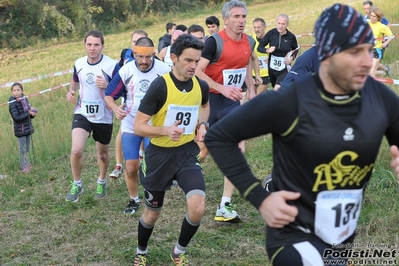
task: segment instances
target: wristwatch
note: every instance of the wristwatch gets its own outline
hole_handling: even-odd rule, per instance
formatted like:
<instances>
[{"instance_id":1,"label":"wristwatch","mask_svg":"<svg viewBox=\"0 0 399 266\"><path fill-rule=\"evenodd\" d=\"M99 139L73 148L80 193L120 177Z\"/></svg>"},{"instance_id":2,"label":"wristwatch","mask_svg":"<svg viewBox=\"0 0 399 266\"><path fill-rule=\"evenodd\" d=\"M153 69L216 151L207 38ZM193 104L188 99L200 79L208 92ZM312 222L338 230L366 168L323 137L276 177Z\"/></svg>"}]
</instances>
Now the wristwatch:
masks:
<instances>
[{"instance_id":1,"label":"wristwatch","mask_svg":"<svg viewBox=\"0 0 399 266\"><path fill-rule=\"evenodd\" d=\"M209 123L207 122L200 122L198 125L198 129L202 124L205 125L206 130L208 130L209 126Z\"/></svg>"}]
</instances>

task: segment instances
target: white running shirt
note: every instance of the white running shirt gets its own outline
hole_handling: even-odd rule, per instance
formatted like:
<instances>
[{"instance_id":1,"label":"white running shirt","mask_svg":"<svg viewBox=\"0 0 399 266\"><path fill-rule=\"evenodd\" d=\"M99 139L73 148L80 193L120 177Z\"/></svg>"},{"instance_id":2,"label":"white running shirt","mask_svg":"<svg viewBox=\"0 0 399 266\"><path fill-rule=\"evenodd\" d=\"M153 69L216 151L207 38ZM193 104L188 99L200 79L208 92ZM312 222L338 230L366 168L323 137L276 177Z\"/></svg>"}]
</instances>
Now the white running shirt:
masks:
<instances>
[{"instance_id":1,"label":"white running shirt","mask_svg":"<svg viewBox=\"0 0 399 266\"><path fill-rule=\"evenodd\" d=\"M117 62L106 55L102 55L101 60L95 64L91 64L87 62L88 57L87 56L80 58L75 61L73 78L75 82L79 82L79 95L77 103L75 107L74 114L80 114L84 116L92 123L113 124L113 112L105 105L104 97L105 89L98 88L95 83L97 76L103 76L108 83L117 69Z\"/></svg>"},{"instance_id":2,"label":"white running shirt","mask_svg":"<svg viewBox=\"0 0 399 266\"><path fill-rule=\"evenodd\" d=\"M128 115L121 120L121 131L128 133L133 133L133 126L134 122L140 103L143 98L149 87L151 82L156 78L166 73L170 72L170 67L163 62L155 59L153 59L153 63L152 68L143 73L137 66L135 61L132 61L123 66L119 71L119 75L125 87L126 95L126 111L129 111ZM118 79L118 75L114 78Z\"/></svg>"},{"instance_id":3,"label":"white running shirt","mask_svg":"<svg viewBox=\"0 0 399 266\"><path fill-rule=\"evenodd\" d=\"M170 68L171 70L173 66L173 61L171 59L170 54L171 50L171 46L168 46L166 49L164 60L164 61Z\"/></svg>"}]
</instances>

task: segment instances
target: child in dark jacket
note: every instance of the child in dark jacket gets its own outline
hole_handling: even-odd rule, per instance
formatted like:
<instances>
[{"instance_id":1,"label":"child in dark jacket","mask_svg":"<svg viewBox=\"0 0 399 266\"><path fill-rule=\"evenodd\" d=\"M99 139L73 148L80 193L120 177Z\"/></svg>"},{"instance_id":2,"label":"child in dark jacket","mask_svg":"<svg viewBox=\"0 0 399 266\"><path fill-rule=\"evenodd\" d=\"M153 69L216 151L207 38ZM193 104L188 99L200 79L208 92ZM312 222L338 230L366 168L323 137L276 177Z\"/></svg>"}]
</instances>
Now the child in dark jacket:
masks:
<instances>
[{"instance_id":1,"label":"child in dark jacket","mask_svg":"<svg viewBox=\"0 0 399 266\"><path fill-rule=\"evenodd\" d=\"M23 92L23 88L22 84L18 83L14 83L11 88L12 95L9 100L9 111L13 120L14 128L14 135L18 138L20 167L24 172L29 172L31 165L28 154L30 146L31 139L31 135L34 131L31 119L35 117L37 113L37 109L31 107L26 96L24 96Z\"/></svg>"}]
</instances>

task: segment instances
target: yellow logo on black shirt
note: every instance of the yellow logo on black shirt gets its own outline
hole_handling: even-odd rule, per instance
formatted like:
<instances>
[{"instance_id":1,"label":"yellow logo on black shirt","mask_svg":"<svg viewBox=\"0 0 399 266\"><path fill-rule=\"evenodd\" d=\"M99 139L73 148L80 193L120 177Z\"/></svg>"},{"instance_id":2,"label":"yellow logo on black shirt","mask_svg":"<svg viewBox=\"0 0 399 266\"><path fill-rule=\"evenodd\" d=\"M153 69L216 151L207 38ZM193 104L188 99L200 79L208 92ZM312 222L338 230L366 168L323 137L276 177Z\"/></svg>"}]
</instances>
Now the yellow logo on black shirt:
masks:
<instances>
[{"instance_id":1,"label":"yellow logo on black shirt","mask_svg":"<svg viewBox=\"0 0 399 266\"><path fill-rule=\"evenodd\" d=\"M314 173L317 174L317 177L313 187L312 191L315 192L319 191L319 186L326 186L326 190L332 190L339 186L342 188L348 185L350 186L355 185L360 186L361 182L372 169L375 164L371 164L362 168L359 166L354 164L352 165L342 165L343 158L349 156L350 161L352 162L358 158L358 156L355 152L349 151L344 151L337 155L330 163L326 164L321 164L314 169Z\"/></svg>"}]
</instances>

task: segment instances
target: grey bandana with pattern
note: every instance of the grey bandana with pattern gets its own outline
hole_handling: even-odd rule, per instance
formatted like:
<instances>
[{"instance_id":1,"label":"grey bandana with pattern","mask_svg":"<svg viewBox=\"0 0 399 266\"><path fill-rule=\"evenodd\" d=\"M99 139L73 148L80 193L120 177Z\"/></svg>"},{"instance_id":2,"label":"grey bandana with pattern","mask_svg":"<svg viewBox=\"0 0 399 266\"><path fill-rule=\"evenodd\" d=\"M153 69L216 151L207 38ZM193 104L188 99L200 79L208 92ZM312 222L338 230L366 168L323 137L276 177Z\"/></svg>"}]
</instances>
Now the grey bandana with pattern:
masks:
<instances>
[{"instance_id":1,"label":"grey bandana with pattern","mask_svg":"<svg viewBox=\"0 0 399 266\"><path fill-rule=\"evenodd\" d=\"M336 4L326 9L325 9L315 24L316 46L319 59L321 61L335 54L360 44L368 43L373 44L374 39L371 28L361 14L351 7L343 4Z\"/></svg>"}]
</instances>

